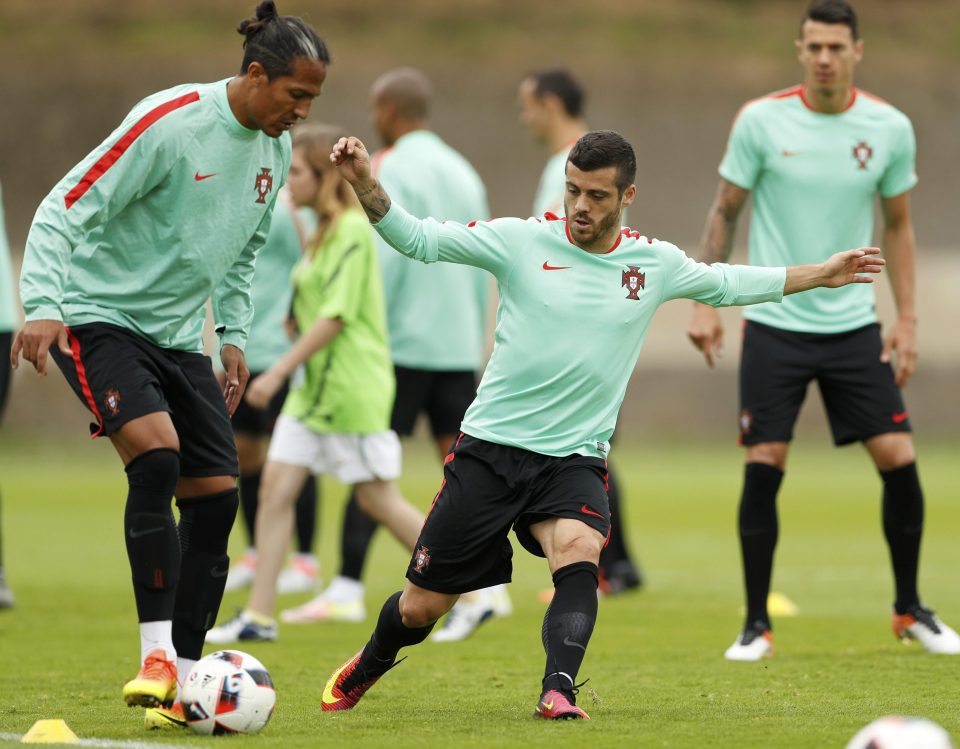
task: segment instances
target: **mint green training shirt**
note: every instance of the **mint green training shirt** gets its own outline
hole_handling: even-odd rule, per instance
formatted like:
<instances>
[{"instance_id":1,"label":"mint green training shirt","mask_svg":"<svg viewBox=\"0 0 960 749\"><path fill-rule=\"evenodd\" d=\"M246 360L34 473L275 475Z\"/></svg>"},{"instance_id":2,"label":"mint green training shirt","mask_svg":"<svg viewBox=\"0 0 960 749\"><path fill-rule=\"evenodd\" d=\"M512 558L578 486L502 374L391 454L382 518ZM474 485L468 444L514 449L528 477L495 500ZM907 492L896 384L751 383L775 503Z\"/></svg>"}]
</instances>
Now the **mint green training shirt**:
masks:
<instances>
[{"instance_id":1,"label":"mint green training shirt","mask_svg":"<svg viewBox=\"0 0 960 749\"><path fill-rule=\"evenodd\" d=\"M251 291L254 313L245 350L245 358L249 369L253 372L263 372L271 366L293 346L285 332L284 323L288 316L293 292L290 272L300 259L302 252L301 242L293 214L285 200L277 200L269 230L264 246L258 252Z\"/></svg>"},{"instance_id":2,"label":"mint green training shirt","mask_svg":"<svg viewBox=\"0 0 960 749\"><path fill-rule=\"evenodd\" d=\"M0 332L11 332L17 327L18 319L14 297L14 288L12 274L10 251L5 228L4 215L2 199L2 191L0 191ZM7 366L3 362L0 366Z\"/></svg>"},{"instance_id":3,"label":"mint green training shirt","mask_svg":"<svg viewBox=\"0 0 960 749\"><path fill-rule=\"evenodd\" d=\"M407 262L378 238L386 304L391 357L394 364L409 368L436 371L478 371L483 364L489 280L483 272L469 266L445 265L422 266ZM466 159L431 131L419 130L400 137L393 146L378 153L374 159L375 175L387 192L417 217L466 222L490 218L484 184Z\"/></svg>"},{"instance_id":4,"label":"mint green training shirt","mask_svg":"<svg viewBox=\"0 0 960 749\"><path fill-rule=\"evenodd\" d=\"M212 297L214 321L223 343L244 348L253 313L250 296L255 254L266 238L276 194L286 178L291 148L288 133L276 139L241 125L229 109L226 80L214 83L182 85L150 96L136 105L117 130L63 178L39 206L28 236L20 285L26 320L61 319L68 325L106 321L132 330L164 348L201 351L205 301Z\"/></svg>"},{"instance_id":5,"label":"mint green training shirt","mask_svg":"<svg viewBox=\"0 0 960 749\"><path fill-rule=\"evenodd\" d=\"M749 263L768 266L819 263L837 251L871 245L873 236L874 203L878 193L885 198L901 195L916 185L914 133L909 119L891 105L854 88L853 104L839 114L820 114L808 108L799 86L748 103L741 111L733 127L719 173L725 180L753 192L753 208L749 237ZM855 329L876 321L875 294L872 284L852 284L840 289L817 289L789 297L780 305L760 305L744 312L745 318L793 332L836 333Z\"/></svg>"},{"instance_id":6,"label":"mint green training shirt","mask_svg":"<svg viewBox=\"0 0 960 749\"><path fill-rule=\"evenodd\" d=\"M500 293L494 348L474 401L463 419L462 430L471 436L552 456L576 454L606 457L620 405L654 313L661 303L676 298L688 298L718 306L781 300L786 269L696 263L676 247L625 228L607 254L590 254L571 243L565 220L507 218L467 225L414 218L395 202L375 228L394 247L407 256L428 263L439 261L475 265L495 275Z\"/></svg>"}]
</instances>

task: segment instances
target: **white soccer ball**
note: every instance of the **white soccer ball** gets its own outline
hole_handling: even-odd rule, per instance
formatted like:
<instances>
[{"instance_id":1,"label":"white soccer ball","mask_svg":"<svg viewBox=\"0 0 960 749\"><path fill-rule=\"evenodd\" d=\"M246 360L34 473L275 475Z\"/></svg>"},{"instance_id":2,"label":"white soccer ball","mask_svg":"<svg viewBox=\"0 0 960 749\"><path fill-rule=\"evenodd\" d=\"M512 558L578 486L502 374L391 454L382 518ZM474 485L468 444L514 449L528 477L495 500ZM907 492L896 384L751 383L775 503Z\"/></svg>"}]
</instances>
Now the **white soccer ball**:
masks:
<instances>
[{"instance_id":1,"label":"white soccer ball","mask_svg":"<svg viewBox=\"0 0 960 749\"><path fill-rule=\"evenodd\" d=\"M181 700L188 724L195 733L213 735L234 733L251 734L259 732L268 722L275 706L276 694L272 680L264 665L249 654L232 650L220 650L204 657L194 665L183 686Z\"/></svg>"},{"instance_id":2,"label":"white soccer ball","mask_svg":"<svg viewBox=\"0 0 960 749\"><path fill-rule=\"evenodd\" d=\"M904 716L887 716L872 722L858 732L847 745L845 749L956 749L949 735L942 727L925 718Z\"/></svg>"}]
</instances>

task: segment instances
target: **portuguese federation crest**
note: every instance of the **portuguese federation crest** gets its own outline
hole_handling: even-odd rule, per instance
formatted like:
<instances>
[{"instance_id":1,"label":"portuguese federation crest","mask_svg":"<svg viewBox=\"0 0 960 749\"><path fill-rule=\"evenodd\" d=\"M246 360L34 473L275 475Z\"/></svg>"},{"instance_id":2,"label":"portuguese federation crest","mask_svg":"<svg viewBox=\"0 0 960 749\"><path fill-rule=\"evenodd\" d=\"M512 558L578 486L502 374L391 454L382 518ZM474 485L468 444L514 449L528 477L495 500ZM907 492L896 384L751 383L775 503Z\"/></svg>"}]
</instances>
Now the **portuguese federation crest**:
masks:
<instances>
[{"instance_id":1,"label":"portuguese federation crest","mask_svg":"<svg viewBox=\"0 0 960 749\"><path fill-rule=\"evenodd\" d=\"M628 270L622 272L622 287L627 287L627 299L638 300L639 291L644 288L645 280L645 273L641 272L639 268L634 266L628 266Z\"/></svg>"},{"instance_id":2,"label":"portuguese federation crest","mask_svg":"<svg viewBox=\"0 0 960 749\"><path fill-rule=\"evenodd\" d=\"M111 388L104 393L103 404L110 413L114 416L118 415L120 407L120 393L115 389Z\"/></svg>"},{"instance_id":3,"label":"portuguese federation crest","mask_svg":"<svg viewBox=\"0 0 960 749\"><path fill-rule=\"evenodd\" d=\"M257 203L262 204L266 203L266 196L272 191L273 181L270 168L262 167L260 173L256 176L255 189L258 194Z\"/></svg>"},{"instance_id":4,"label":"portuguese federation crest","mask_svg":"<svg viewBox=\"0 0 960 749\"><path fill-rule=\"evenodd\" d=\"M430 562L430 556L429 549L422 545L417 547L415 554L414 561L415 571L422 574L425 572Z\"/></svg>"},{"instance_id":5,"label":"portuguese federation crest","mask_svg":"<svg viewBox=\"0 0 960 749\"><path fill-rule=\"evenodd\" d=\"M859 169L866 170L869 161L873 154L873 149L864 141L859 141L854 147L852 152L858 163Z\"/></svg>"}]
</instances>

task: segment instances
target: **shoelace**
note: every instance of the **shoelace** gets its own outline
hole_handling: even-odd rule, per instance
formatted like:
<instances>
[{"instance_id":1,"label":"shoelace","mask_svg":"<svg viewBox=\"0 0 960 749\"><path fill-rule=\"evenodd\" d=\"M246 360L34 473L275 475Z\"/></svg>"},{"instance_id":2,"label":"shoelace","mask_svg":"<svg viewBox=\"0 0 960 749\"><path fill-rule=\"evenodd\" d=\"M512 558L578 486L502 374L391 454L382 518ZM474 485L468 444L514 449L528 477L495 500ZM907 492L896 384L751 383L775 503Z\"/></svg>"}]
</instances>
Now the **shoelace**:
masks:
<instances>
[{"instance_id":1,"label":"shoelace","mask_svg":"<svg viewBox=\"0 0 960 749\"><path fill-rule=\"evenodd\" d=\"M172 664L168 659L157 656L147 656L144 661L143 669L143 673L145 677L155 678L160 677L164 678L167 677Z\"/></svg>"}]
</instances>

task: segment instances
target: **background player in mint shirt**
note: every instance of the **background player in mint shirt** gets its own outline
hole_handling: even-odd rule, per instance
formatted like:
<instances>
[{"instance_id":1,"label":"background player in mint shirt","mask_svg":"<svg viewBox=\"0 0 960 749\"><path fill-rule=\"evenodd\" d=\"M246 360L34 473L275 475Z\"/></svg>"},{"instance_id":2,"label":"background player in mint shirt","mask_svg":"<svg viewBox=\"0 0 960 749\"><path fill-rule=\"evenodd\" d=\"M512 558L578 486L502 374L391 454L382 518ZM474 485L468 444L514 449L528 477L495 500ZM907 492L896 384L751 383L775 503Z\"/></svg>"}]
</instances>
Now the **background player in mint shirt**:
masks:
<instances>
[{"instance_id":1,"label":"background player in mint shirt","mask_svg":"<svg viewBox=\"0 0 960 749\"><path fill-rule=\"evenodd\" d=\"M391 428L403 438L412 435L419 414L426 415L441 460L448 453L458 433L464 413L476 394L477 377L485 359L485 335L489 277L479 269L462 265L440 264L429 266L410 263L377 237L387 310L387 323L397 388L391 416ZM471 164L428 127L433 93L430 81L419 69L401 68L386 72L375 81L371 91L371 120L385 147L374 156L373 169L378 180L416 216L465 222L490 217L485 187ZM315 600L280 615L288 621L359 620L365 616L361 575L374 526L351 497L344 516L341 571ZM477 591L464 596L432 639L436 641L461 641L492 616L505 616L513 610L504 585L489 590Z\"/></svg>"},{"instance_id":2,"label":"background player in mint shirt","mask_svg":"<svg viewBox=\"0 0 960 749\"><path fill-rule=\"evenodd\" d=\"M2 197L2 191L0 191L0 361L6 360L10 352L12 340L12 332L19 322L16 307L9 246L6 233ZM14 596L6 580L2 559L2 551L0 551L0 609L13 607L14 603ZM1 422L9 393L11 378L11 369L5 366L0 366L0 420ZM2 538L0 538L0 550L2 550Z\"/></svg>"},{"instance_id":3,"label":"background player in mint shirt","mask_svg":"<svg viewBox=\"0 0 960 749\"><path fill-rule=\"evenodd\" d=\"M785 300L782 305L761 305L747 310L740 375L740 442L747 447L739 526L747 604L745 627L725 655L731 660L756 660L772 653L772 629L767 606L778 527L776 498L784 473L793 427L810 380L817 379L836 445L862 441L883 481L883 523L895 579L892 627L897 637L917 639L930 652L960 654L960 637L921 603L916 584L924 506L907 412L900 391L913 372L916 360L914 266L915 245L908 193L916 183L914 134L908 118L889 104L853 86L854 69L864 54L855 12L844 0L817 0L807 9L796 45L804 76L803 84L747 103L737 116L720 169L721 183L704 232L703 260L712 262L729 258L737 218L751 191L754 197L749 240L749 261L758 265L816 262L828 256L831 247L869 243L873 233L874 204L879 195L883 218L883 242L899 318L882 342L872 287L852 285L833 294L818 290ZM722 345L722 330L716 311L698 306L688 332L711 366ZM892 351L899 355L895 374L889 363Z\"/></svg>"},{"instance_id":4,"label":"background player in mint shirt","mask_svg":"<svg viewBox=\"0 0 960 749\"><path fill-rule=\"evenodd\" d=\"M539 217L548 212L558 215L562 214L566 180L565 171L567 157L572 146L588 129L583 115L586 95L584 88L568 69L552 68L529 73L520 84L518 95L522 123L537 142L548 147L552 154L542 174L533 206L533 215ZM600 566L600 590L607 595L614 595L640 588L643 582L642 573L629 554L624 531L626 521L619 477L613 466L608 463L607 491L612 521L610 536L601 553ZM540 594L545 599L553 592L548 590ZM627 220L624 213L620 222Z\"/></svg>"},{"instance_id":5,"label":"background player in mint shirt","mask_svg":"<svg viewBox=\"0 0 960 749\"><path fill-rule=\"evenodd\" d=\"M329 54L323 41L301 19L278 15L273 0L267 0L237 29L244 37L244 56L238 76L212 84L177 86L139 102L118 129L55 186L39 208L27 240L20 290L27 321L14 343L11 360L16 367L20 353L44 375L48 348L70 385L95 416L94 434L107 434L124 464L129 485L124 518L124 531L140 625L142 669L122 690L126 704L158 708L146 720L185 725L180 707L169 709L179 693L177 682L201 655L205 634L217 615L228 565L227 540L237 511L237 459L229 418L244 390L247 373L243 352L252 313L249 292L255 254L268 230L273 203L287 173L290 149L288 128L306 116L325 79ZM227 383L220 389L209 360L200 353L205 302L212 297ZM174 495L181 514L177 525L170 503Z\"/></svg>"},{"instance_id":6,"label":"background player in mint shirt","mask_svg":"<svg viewBox=\"0 0 960 749\"><path fill-rule=\"evenodd\" d=\"M604 485L605 459L622 399L652 317L661 302L686 297L714 305L759 303L815 287L872 281L859 273L882 270L874 248L838 253L823 263L784 269L696 264L675 246L620 227L621 214L636 196L636 161L632 147L618 133L603 131L585 134L568 156L565 220L507 219L461 224L414 218L391 199L370 173L369 154L357 138L341 139L331 157L351 184L378 232L398 251L421 262L456 262L483 268L495 276L501 293L494 350L455 446L445 460L443 484L428 514L407 571L407 584L384 603L375 631L365 647L330 676L322 696L323 710L350 710L379 677L395 665L399 649L424 641L433 625L464 591L510 581L512 549L507 536L512 526L524 548L547 559L556 590L542 627L546 664L536 716L547 719L588 718L575 703L576 678L597 617L598 558L611 522Z\"/></svg>"},{"instance_id":7,"label":"background player in mint shirt","mask_svg":"<svg viewBox=\"0 0 960 749\"><path fill-rule=\"evenodd\" d=\"M262 481L256 527L257 565L248 606L235 617L210 632L207 639L220 644L236 641L276 640L278 631L273 617L277 578L290 536L294 503L309 474L328 474L355 489L361 508L388 528L411 551L423 521L422 514L402 498L395 484L401 462L399 437L388 427L395 386L388 351L382 284L373 233L351 189L328 158L343 130L330 126L308 126L296 131L291 169L291 191L301 205L315 206L319 228L293 272L294 289L293 313L301 335L291 349L250 384L246 398L253 407L266 408L296 368L303 368L303 376L292 385L272 435Z\"/></svg>"}]
</instances>

